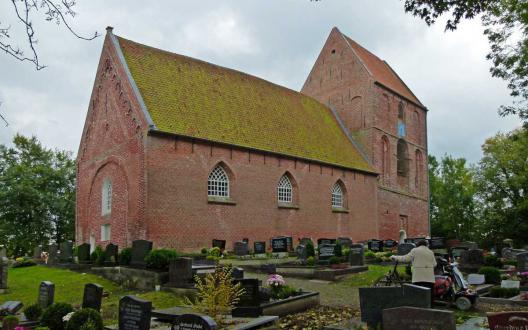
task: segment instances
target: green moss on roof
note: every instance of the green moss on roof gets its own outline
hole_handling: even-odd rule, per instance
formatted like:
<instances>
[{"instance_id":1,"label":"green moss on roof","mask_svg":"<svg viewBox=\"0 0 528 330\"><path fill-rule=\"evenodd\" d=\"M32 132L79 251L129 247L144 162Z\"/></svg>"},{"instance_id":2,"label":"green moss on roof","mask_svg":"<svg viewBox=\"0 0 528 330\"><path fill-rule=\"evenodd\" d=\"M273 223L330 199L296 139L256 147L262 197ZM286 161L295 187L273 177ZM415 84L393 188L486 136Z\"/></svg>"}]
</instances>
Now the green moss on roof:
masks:
<instances>
[{"instance_id":1,"label":"green moss on roof","mask_svg":"<svg viewBox=\"0 0 528 330\"><path fill-rule=\"evenodd\" d=\"M372 168L346 136L330 109L310 97L244 73L214 65L209 63L139 44L122 38L117 38L132 76L136 83L150 115L158 130L165 132L256 149L372 172Z\"/></svg>"}]
</instances>

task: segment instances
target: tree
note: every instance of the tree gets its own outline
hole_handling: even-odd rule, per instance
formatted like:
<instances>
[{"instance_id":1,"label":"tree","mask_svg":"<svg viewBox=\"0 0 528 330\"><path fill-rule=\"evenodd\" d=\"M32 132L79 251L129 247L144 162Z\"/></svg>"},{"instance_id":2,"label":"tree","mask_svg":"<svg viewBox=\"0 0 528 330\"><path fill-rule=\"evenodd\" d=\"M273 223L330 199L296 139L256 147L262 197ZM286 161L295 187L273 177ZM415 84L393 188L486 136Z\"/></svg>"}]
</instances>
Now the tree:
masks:
<instances>
[{"instance_id":1,"label":"tree","mask_svg":"<svg viewBox=\"0 0 528 330\"><path fill-rule=\"evenodd\" d=\"M434 24L438 18L444 14L452 15L446 22L445 30L455 30L463 19L471 19L482 14L481 19L485 28L484 33L489 41L491 50L486 57L492 64L490 71L493 77L497 77L507 81L510 95L514 97L513 105L501 106L499 113L503 116L516 113L528 126L528 14L528 2L521 0L405 0L405 11L421 18L429 25Z\"/></svg>"},{"instance_id":2,"label":"tree","mask_svg":"<svg viewBox=\"0 0 528 330\"><path fill-rule=\"evenodd\" d=\"M84 37L75 32L68 21L76 15L73 9L76 4L75 0L63 0L59 1L53 0L9 0L12 4L16 19L16 24L24 29L27 39L27 47L31 55L26 56L24 51L18 46L16 46L10 42L11 38L10 32L12 25L6 22L0 18L0 50L20 61L27 61L33 63L36 69L40 70L44 68L39 59L37 49L36 51L37 38L33 23L33 19L39 17L50 22L54 22L58 25L63 24L75 37L85 40L92 40L99 36L96 31L92 37Z\"/></svg>"},{"instance_id":3,"label":"tree","mask_svg":"<svg viewBox=\"0 0 528 330\"><path fill-rule=\"evenodd\" d=\"M14 255L24 255L40 244L47 245L50 241L59 242L74 238L75 184L75 164L69 153L61 151L55 151L44 148L35 137L29 138L17 134L13 139L14 147L10 148L0 144L0 244L7 245L8 251Z\"/></svg>"},{"instance_id":4,"label":"tree","mask_svg":"<svg viewBox=\"0 0 528 330\"><path fill-rule=\"evenodd\" d=\"M429 160L430 208L432 235L464 239L475 239L476 206L475 199L476 188L473 170L466 166L466 160L462 158L456 159L449 156L444 156L439 163L435 157L430 155Z\"/></svg>"},{"instance_id":5,"label":"tree","mask_svg":"<svg viewBox=\"0 0 528 330\"><path fill-rule=\"evenodd\" d=\"M484 155L479 164L477 180L479 191L478 195L483 204L483 219L480 223L485 239L489 242L500 242L506 238L511 238L520 243L528 243L528 131L524 129L519 129L506 134L499 134L487 140L483 146Z\"/></svg>"}]
</instances>

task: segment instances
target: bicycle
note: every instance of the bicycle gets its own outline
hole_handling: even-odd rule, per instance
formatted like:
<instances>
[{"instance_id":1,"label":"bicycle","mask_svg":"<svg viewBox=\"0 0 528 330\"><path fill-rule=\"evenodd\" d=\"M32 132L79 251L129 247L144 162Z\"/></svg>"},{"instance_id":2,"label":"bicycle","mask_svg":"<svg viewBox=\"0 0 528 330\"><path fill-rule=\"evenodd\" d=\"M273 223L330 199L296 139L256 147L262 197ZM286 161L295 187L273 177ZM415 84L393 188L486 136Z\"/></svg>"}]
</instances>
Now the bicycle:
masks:
<instances>
[{"instance_id":1,"label":"bicycle","mask_svg":"<svg viewBox=\"0 0 528 330\"><path fill-rule=\"evenodd\" d=\"M408 281L404 280L399 273L397 269L399 262L395 260L394 267L394 268L387 273L376 280L374 281L373 286L376 287L401 286L405 283L408 283Z\"/></svg>"}]
</instances>

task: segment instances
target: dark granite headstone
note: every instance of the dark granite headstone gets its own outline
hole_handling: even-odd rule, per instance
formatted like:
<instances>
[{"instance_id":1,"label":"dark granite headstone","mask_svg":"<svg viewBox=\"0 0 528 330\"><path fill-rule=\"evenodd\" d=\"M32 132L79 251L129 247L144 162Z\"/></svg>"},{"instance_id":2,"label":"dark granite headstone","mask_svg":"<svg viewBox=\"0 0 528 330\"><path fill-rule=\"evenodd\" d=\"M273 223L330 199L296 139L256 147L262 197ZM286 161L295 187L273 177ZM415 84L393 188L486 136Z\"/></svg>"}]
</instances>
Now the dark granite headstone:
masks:
<instances>
[{"instance_id":1,"label":"dark granite headstone","mask_svg":"<svg viewBox=\"0 0 528 330\"><path fill-rule=\"evenodd\" d=\"M406 238L405 241L407 243L412 243L416 244L420 241L425 240L427 239L424 237L416 237L412 238Z\"/></svg>"},{"instance_id":2,"label":"dark granite headstone","mask_svg":"<svg viewBox=\"0 0 528 330\"><path fill-rule=\"evenodd\" d=\"M462 252L460 256L460 267L461 269L470 270L477 270L482 266L484 265L484 258L483 251L479 249L469 249L471 250L462 251Z\"/></svg>"},{"instance_id":3,"label":"dark granite headstone","mask_svg":"<svg viewBox=\"0 0 528 330\"><path fill-rule=\"evenodd\" d=\"M16 315L18 311L22 310L23 304L23 303L19 301L7 301L1 304L0 307L0 315Z\"/></svg>"},{"instance_id":4,"label":"dark granite headstone","mask_svg":"<svg viewBox=\"0 0 528 330\"><path fill-rule=\"evenodd\" d=\"M305 246L303 245L298 245L296 249L296 253L299 260L303 263L305 263L307 258L307 250Z\"/></svg>"},{"instance_id":5,"label":"dark granite headstone","mask_svg":"<svg viewBox=\"0 0 528 330\"><path fill-rule=\"evenodd\" d=\"M274 264L264 264L260 266L260 271L267 274L276 274L276 265Z\"/></svg>"},{"instance_id":6,"label":"dark granite headstone","mask_svg":"<svg viewBox=\"0 0 528 330\"><path fill-rule=\"evenodd\" d=\"M91 246L89 243L86 243L79 245L77 250L78 252L78 260L80 264L87 264L91 262L90 256L90 252Z\"/></svg>"},{"instance_id":7,"label":"dark granite headstone","mask_svg":"<svg viewBox=\"0 0 528 330\"><path fill-rule=\"evenodd\" d=\"M368 244L368 249L374 252L383 252L383 241L375 239L371 239L373 240L369 240L367 244Z\"/></svg>"},{"instance_id":8,"label":"dark granite headstone","mask_svg":"<svg viewBox=\"0 0 528 330\"><path fill-rule=\"evenodd\" d=\"M375 329L382 320L382 310L389 308L408 306L408 307L431 308L431 289L409 284L405 284L400 287L379 287L359 288L361 316L361 320L367 323L368 327Z\"/></svg>"},{"instance_id":9,"label":"dark granite headstone","mask_svg":"<svg viewBox=\"0 0 528 330\"><path fill-rule=\"evenodd\" d=\"M193 262L192 258L182 258L184 257L170 260L169 271L169 281L166 285L172 287L188 288L193 286L193 272L192 268Z\"/></svg>"},{"instance_id":10,"label":"dark granite headstone","mask_svg":"<svg viewBox=\"0 0 528 330\"><path fill-rule=\"evenodd\" d=\"M319 260L327 260L335 255L334 253L335 247L335 245L333 244L322 244L318 246L319 252Z\"/></svg>"},{"instance_id":11,"label":"dark granite headstone","mask_svg":"<svg viewBox=\"0 0 528 330\"><path fill-rule=\"evenodd\" d=\"M33 258L36 262L37 261L41 259L42 251L42 246L36 246L33 251Z\"/></svg>"},{"instance_id":12,"label":"dark granite headstone","mask_svg":"<svg viewBox=\"0 0 528 330\"><path fill-rule=\"evenodd\" d=\"M118 245L112 244L114 243L110 243L106 246L105 253L105 258L104 265L107 266L115 266L117 263L119 259L118 258Z\"/></svg>"},{"instance_id":13,"label":"dark granite headstone","mask_svg":"<svg viewBox=\"0 0 528 330\"><path fill-rule=\"evenodd\" d=\"M103 287L97 284L93 283L87 283L84 288L83 300L82 304L82 308L90 308L95 310L100 311L101 306L102 302L103 291Z\"/></svg>"},{"instance_id":14,"label":"dark granite headstone","mask_svg":"<svg viewBox=\"0 0 528 330\"><path fill-rule=\"evenodd\" d=\"M120 299L119 306L119 330L149 330L151 321L152 304L151 302L136 298L136 297L128 295Z\"/></svg>"},{"instance_id":15,"label":"dark granite headstone","mask_svg":"<svg viewBox=\"0 0 528 330\"><path fill-rule=\"evenodd\" d=\"M60 254L59 258L61 263L72 263L73 261L73 242L69 241L65 241L60 244Z\"/></svg>"},{"instance_id":16,"label":"dark granite headstone","mask_svg":"<svg viewBox=\"0 0 528 330\"><path fill-rule=\"evenodd\" d=\"M8 259L5 257L0 257L0 290L4 290L8 288L8 265L9 267Z\"/></svg>"},{"instance_id":17,"label":"dark granite headstone","mask_svg":"<svg viewBox=\"0 0 528 330\"><path fill-rule=\"evenodd\" d=\"M271 239L271 245L273 253L277 253L288 252L288 248L287 241L286 237L276 237Z\"/></svg>"},{"instance_id":18,"label":"dark granite headstone","mask_svg":"<svg viewBox=\"0 0 528 330\"><path fill-rule=\"evenodd\" d=\"M351 266L363 266L364 264L364 248L363 244L352 244L349 249L349 261Z\"/></svg>"},{"instance_id":19,"label":"dark granite headstone","mask_svg":"<svg viewBox=\"0 0 528 330\"><path fill-rule=\"evenodd\" d=\"M241 287L244 291L236 307L232 311L232 315L235 317L259 317L262 313L262 309L260 306L260 300L259 279L243 279L241 280L235 280L234 283L240 283Z\"/></svg>"},{"instance_id":20,"label":"dark granite headstone","mask_svg":"<svg viewBox=\"0 0 528 330\"><path fill-rule=\"evenodd\" d=\"M394 308L384 309L382 312L383 329L390 330L395 329L432 330L456 330L456 324L454 314L452 311L440 310L423 308L409 307L398 307Z\"/></svg>"},{"instance_id":21,"label":"dark granite headstone","mask_svg":"<svg viewBox=\"0 0 528 330\"><path fill-rule=\"evenodd\" d=\"M212 248L217 247L223 252L225 250L226 246L226 240L222 240L214 239L212 241Z\"/></svg>"},{"instance_id":22,"label":"dark granite headstone","mask_svg":"<svg viewBox=\"0 0 528 330\"><path fill-rule=\"evenodd\" d=\"M398 245L397 255L401 256L404 255L408 254L412 249L416 247L417 246L413 243L403 243Z\"/></svg>"},{"instance_id":23,"label":"dark granite headstone","mask_svg":"<svg viewBox=\"0 0 528 330\"><path fill-rule=\"evenodd\" d=\"M468 250L469 249L465 247L461 247L457 246L450 249L450 254L452 258L457 259L455 258L460 258L463 252Z\"/></svg>"},{"instance_id":24,"label":"dark granite headstone","mask_svg":"<svg viewBox=\"0 0 528 330\"><path fill-rule=\"evenodd\" d=\"M243 238L242 241L243 242L247 244L249 247L249 238Z\"/></svg>"},{"instance_id":25,"label":"dark granite headstone","mask_svg":"<svg viewBox=\"0 0 528 330\"><path fill-rule=\"evenodd\" d=\"M232 278L236 280L240 280L244 279L244 269L239 267L233 267L232 272Z\"/></svg>"},{"instance_id":26,"label":"dark granite headstone","mask_svg":"<svg viewBox=\"0 0 528 330\"><path fill-rule=\"evenodd\" d=\"M152 241L141 240L137 240L132 242L132 252L130 266L138 268L146 268L146 263L145 259L152 249L153 245Z\"/></svg>"},{"instance_id":27,"label":"dark granite headstone","mask_svg":"<svg viewBox=\"0 0 528 330\"><path fill-rule=\"evenodd\" d=\"M528 252L524 252L516 255L517 261L517 271L522 272L527 272L528 270Z\"/></svg>"},{"instance_id":28,"label":"dark granite headstone","mask_svg":"<svg viewBox=\"0 0 528 330\"><path fill-rule=\"evenodd\" d=\"M528 312L515 311L511 312L507 312L487 313L487 317L490 330L523 330L528 329Z\"/></svg>"},{"instance_id":29,"label":"dark granite headstone","mask_svg":"<svg viewBox=\"0 0 528 330\"><path fill-rule=\"evenodd\" d=\"M254 242L254 253L257 254L265 254L266 252L266 242L264 241L258 241Z\"/></svg>"},{"instance_id":30,"label":"dark granite headstone","mask_svg":"<svg viewBox=\"0 0 528 330\"><path fill-rule=\"evenodd\" d=\"M317 245L320 246L318 245L328 244L332 244L332 245L336 243L336 239L323 238L319 238L317 241Z\"/></svg>"},{"instance_id":31,"label":"dark granite headstone","mask_svg":"<svg viewBox=\"0 0 528 330\"><path fill-rule=\"evenodd\" d=\"M383 243L384 247L390 249L391 249L397 246L398 244L398 242L394 240L390 239L386 240L384 240Z\"/></svg>"},{"instance_id":32,"label":"dark granite headstone","mask_svg":"<svg viewBox=\"0 0 528 330\"><path fill-rule=\"evenodd\" d=\"M349 248L353 243L351 239L347 237L339 237L337 240L342 247L345 248Z\"/></svg>"},{"instance_id":33,"label":"dark granite headstone","mask_svg":"<svg viewBox=\"0 0 528 330\"><path fill-rule=\"evenodd\" d=\"M445 249L446 247L445 237L434 237L430 239L429 240L429 248L432 249Z\"/></svg>"},{"instance_id":34,"label":"dark granite headstone","mask_svg":"<svg viewBox=\"0 0 528 330\"><path fill-rule=\"evenodd\" d=\"M49 281L42 281L39 287L38 302L39 306L44 309L54 303L54 297L55 287L54 283L53 283Z\"/></svg>"},{"instance_id":35,"label":"dark granite headstone","mask_svg":"<svg viewBox=\"0 0 528 330\"><path fill-rule=\"evenodd\" d=\"M184 314L179 316L174 323L171 328L173 330L217 330L218 326L214 320L208 316L204 315L190 314Z\"/></svg>"},{"instance_id":36,"label":"dark granite headstone","mask_svg":"<svg viewBox=\"0 0 528 330\"><path fill-rule=\"evenodd\" d=\"M234 245L234 252L236 256L245 256L249 254L249 251L248 244L244 242L235 242Z\"/></svg>"},{"instance_id":37,"label":"dark granite headstone","mask_svg":"<svg viewBox=\"0 0 528 330\"><path fill-rule=\"evenodd\" d=\"M53 245L49 245L48 250L49 251L48 260L47 264L52 265L58 263L58 246L55 244L51 244Z\"/></svg>"}]
</instances>

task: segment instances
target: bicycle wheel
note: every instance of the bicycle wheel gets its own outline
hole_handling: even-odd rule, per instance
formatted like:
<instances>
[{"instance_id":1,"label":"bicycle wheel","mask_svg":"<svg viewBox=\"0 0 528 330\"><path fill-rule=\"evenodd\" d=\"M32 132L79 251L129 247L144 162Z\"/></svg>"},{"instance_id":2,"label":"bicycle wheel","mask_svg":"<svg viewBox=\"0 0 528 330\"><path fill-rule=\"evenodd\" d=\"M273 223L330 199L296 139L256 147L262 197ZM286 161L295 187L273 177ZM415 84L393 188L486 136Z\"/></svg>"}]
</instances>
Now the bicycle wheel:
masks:
<instances>
[{"instance_id":1,"label":"bicycle wheel","mask_svg":"<svg viewBox=\"0 0 528 330\"><path fill-rule=\"evenodd\" d=\"M373 286L376 287L383 287L394 286L393 280L392 280L390 276L384 275L374 281Z\"/></svg>"}]
</instances>

